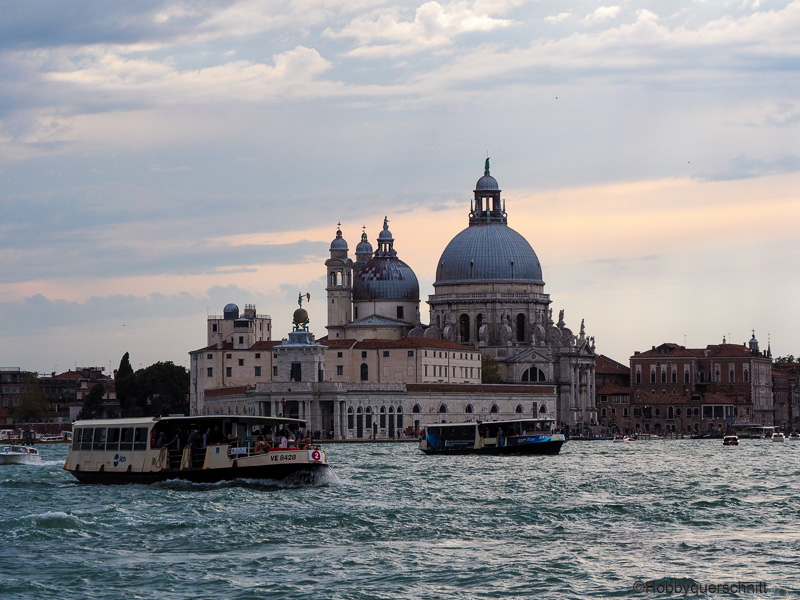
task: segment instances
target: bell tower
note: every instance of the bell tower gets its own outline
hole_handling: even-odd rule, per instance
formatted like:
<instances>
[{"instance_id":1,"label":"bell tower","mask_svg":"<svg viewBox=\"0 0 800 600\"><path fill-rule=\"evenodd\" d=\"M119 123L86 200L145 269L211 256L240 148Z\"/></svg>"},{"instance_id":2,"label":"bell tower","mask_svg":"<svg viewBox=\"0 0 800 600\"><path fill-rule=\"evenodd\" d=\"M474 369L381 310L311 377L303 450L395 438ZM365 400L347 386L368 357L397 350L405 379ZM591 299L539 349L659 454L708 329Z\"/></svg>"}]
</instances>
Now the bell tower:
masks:
<instances>
[{"instance_id":1,"label":"bell tower","mask_svg":"<svg viewBox=\"0 0 800 600\"><path fill-rule=\"evenodd\" d=\"M353 261L348 256L348 244L343 238L339 223L337 227L336 236L330 247L330 257L325 264L327 268L327 284L326 288L328 308L328 322L327 327L329 339L345 339L344 326L352 322L352 279Z\"/></svg>"}]
</instances>

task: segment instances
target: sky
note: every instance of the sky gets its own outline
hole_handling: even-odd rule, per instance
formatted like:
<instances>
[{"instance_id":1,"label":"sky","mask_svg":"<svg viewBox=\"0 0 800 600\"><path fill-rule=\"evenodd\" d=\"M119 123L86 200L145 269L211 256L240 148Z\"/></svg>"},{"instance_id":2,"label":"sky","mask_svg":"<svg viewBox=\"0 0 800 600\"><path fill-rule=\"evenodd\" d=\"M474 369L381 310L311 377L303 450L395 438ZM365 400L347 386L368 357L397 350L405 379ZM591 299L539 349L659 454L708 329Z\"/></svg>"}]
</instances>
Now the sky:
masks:
<instances>
[{"instance_id":1,"label":"sky","mask_svg":"<svg viewBox=\"0 0 800 600\"><path fill-rule=\"evenodd\" d=\"M574 331L582 319L599 352L625 364L633 353L668 341L694 347L756 338L776 356L800 353L798 260L800 253L800 1L738 0L567 1L561 0L334 0L77 2L0 0L0 364L48 374L91 365L113 370L127 351L134 369L164 360L188 366L188 352L206 346L205 320L231 302L271 315L276 338L289 331L298 293L310 293L311 331L325 336L325 259L339 223L352 252L364 229L374 245L386 215L399 257L413 268L420 282L424 323L439 255L468 222L469 202L487 156L505 197L509 225L528 239L542 263L546 293Z\"/></svg>"}]
</instances>

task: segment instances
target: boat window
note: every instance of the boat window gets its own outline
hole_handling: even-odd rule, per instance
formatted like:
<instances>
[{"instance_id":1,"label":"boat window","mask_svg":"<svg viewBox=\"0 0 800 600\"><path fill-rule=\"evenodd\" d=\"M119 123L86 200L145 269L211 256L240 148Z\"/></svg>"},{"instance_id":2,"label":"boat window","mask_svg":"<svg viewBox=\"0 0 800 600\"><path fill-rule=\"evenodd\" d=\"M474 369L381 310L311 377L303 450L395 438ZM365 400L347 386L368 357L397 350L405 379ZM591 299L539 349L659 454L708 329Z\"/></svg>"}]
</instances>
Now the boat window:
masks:
<instances>
[{"instance_id":1,"label":"boat window","mask_svg":"<svg viewBox=\"0 0 800 600\"><path fill-rule=\"evenodd\" d=\"M81 445L81 450L92 450L92 444L93 428L83 428L82 431L83 433Z\"/></svg>"},{"instance_id":2,"label":"boat window","mask_svg":"<svg viewBox=\"0 0 800 600\"><path fill-rule=\"evenodd\" d=\"M78 429L74 430L73 434L72 443L72 450L78 450L80 449L82 429L78 428Z\"/></svg>"},{"instance_id":3,"label":"boat window","mask_svg":"<svg viewBox=\"0 0 800 600\"><path fill-rule=\"evenodd\" d=\"M106 432L106 428L101 428L99 427L94 429L94 433L93 450L105 450Z\"/></svg>"},{"instance_id":4,"label":"boat window","mask_svg":"<svg viewBox=\"0 0 800 600\"><path fill-rule=\"evenodd\" d=\"M127 428L122 428L121 433L121 440L119 450L122 451L131 451L133 448L133 444L134 430L131 426Z\"/></svg>"},{"instance_id":5,"label":"boat window","mask_svg":"<svg viewBox=\"0 0 800 600\"><path fill-rule=\"evenodd\" d=\"M106 448L107 451L117 451L118 449L120 438L120 428L109 428L107 437Z\"/></svg>"},{"instance_id":6,"label":"boat window","mask_svg":"<svg viewBox=\"0 0 800 600\"><path fill-rule=\"evenodd\" d=\"M147 427L136 427L134 434L134 445L133 450L138 451L147 450Z\"/></svg>"}]
</instances>

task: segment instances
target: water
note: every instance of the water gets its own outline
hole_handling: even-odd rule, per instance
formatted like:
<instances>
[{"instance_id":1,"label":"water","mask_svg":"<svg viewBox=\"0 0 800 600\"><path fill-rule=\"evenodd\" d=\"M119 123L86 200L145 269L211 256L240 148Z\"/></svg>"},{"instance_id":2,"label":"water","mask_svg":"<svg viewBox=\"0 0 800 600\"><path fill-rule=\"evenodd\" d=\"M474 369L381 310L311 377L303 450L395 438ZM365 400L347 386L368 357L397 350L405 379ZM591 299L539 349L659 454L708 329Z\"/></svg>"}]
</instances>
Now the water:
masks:
<instances>
[{"instance_id":1,"label":"water","mask_svg":"<svg viewBox=\"0 0 800 600\"><path fill-rule=\"evenodd\" d=\"M744 598L800 598L800 443L745 440L737 447L723 447L718 439L628 442L569 442L558 457L446 457L422 455L413 444L329 444L327 448L333 469L327 480L308 487L244 481L213 485L170 483L148 486L80 486L61 468L68 449L65 445L42 446L44 465L0 467L0 588L3 600L43 598L120 599L393 599L664 598L684 595L641 591L633 586L700 585L764 581L767 591L738 595ZM687 597L717 598L731 595L690 592Z\"/></svg>"}]
</instances>

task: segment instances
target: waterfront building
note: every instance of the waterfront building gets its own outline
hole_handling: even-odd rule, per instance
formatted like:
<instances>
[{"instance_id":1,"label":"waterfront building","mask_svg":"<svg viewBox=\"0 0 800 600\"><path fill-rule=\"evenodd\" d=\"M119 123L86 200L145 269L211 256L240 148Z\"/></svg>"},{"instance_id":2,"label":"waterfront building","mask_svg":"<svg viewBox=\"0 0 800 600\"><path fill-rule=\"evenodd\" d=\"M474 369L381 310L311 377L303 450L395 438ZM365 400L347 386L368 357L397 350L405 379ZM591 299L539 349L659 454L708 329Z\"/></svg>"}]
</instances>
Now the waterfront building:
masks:
<instances>
[{"instance_id":1,"label":"waterfront building","mask_svg":"<svg viewBox=\"0 0 800 600\"><path fill-rule=\"evenodd\" d=\"M602 354L597 356L595 361L596 395L596 401L598 416L598 424L601 429L600 433L605 434L630 433L632 416L630 403L631 387L630 368Z\"/></svg>"},{"instance_id":2,"label":"waterfront building","mask_svg":"<svg viewBox=\"0 0 800 600\"><path fill-rule=\"evenodd\" d=\"M671 432L688 434L710 432L718 433L735 429L735 424L753 424L770 426L774 424L771 357L768 351L761 351L754 333L749 343L740 345L727 343L724 339L722 344L710 345L705 348L688 348L672 343L665 343L644 352L635 352L630 359L632 424L635 432Z\"/></svg>"},{"instance_id":3,"label":"waterfront building","mask_svg":"<svg viewBox=\"0 0 800 600\"><path fill-rule=\"evenodd\" d=\"M317 341L308 330L308 317L300 296L292 333L281 342L271 340L271 318L257 315L252 305L240 319L237 305L227 305L222 317L208 317L208 346L191 352L190 406L193 414L213 413L291 416L308 420L311 428L341 438L386 438L410 434L433 422L534 416L552 418L576 431L596 420L594 374L595 366L594 339L586 336L583 322L577 336L566 326L563 309L555 323L538 259L527 240L510 228L497 181L489 174L488 159L470 205L469 226L447 245L438 264L434 295L429 296L430 324L421 323L419 283L412 268L400 259L386 217L374 251L365 229L352 257L341 228L337 228L326 264L327 335ZM487 357L499 366L502 384L482 384L483 362Z\"/></svg>"}]
</instances>

